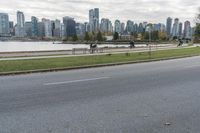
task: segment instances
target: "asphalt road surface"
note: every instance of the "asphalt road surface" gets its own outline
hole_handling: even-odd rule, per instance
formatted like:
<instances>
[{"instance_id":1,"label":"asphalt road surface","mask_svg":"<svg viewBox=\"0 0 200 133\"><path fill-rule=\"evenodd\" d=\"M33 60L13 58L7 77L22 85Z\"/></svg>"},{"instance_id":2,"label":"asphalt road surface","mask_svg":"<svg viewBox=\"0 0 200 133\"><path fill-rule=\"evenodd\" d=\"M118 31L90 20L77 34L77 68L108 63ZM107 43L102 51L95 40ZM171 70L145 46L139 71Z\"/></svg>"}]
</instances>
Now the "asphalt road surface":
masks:
<instances>
[{"instance_id":1,"label":"asphalt road surface","mask_svg":"<svg viewBox=\"0 0 200 133\"><path fill-rule=\"evenodd\" d=\"M0 77L0 133L199 133L200 131L200 57L192 57L190 58L180 59L147 63L88 69L67 71L47 73L12 76L4 76Z\"/></svg>"}]
</instances>

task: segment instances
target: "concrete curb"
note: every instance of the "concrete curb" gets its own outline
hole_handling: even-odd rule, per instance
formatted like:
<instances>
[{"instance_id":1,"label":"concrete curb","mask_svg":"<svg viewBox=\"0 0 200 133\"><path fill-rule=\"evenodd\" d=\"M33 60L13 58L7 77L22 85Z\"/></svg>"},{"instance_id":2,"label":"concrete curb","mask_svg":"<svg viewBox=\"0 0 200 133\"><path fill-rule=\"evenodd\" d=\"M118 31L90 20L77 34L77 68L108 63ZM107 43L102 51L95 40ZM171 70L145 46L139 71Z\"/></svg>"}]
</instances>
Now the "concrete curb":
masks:
<instances>
[{"instance_id":1,"label":"concrete curb","mask_svg":"<svg viewBox=\"0 0 200 133\"><path fill-rule=\"evenodd\" d=\"M199 54L195 55L192 55L180 56L165 58L151 59L135 61L122 62L112 63L99 64L93 65L78 66L74 67L66 67L60 68L44 69L33 70L23 71L19 71L0 73L0 76L18 75L27 74L36 73L53 72L62 71L71 70L80 69L95 68L100 67L113 66L129 64L142 63L149 62L160 61L176 59L185 58L189 57L200 56Z\"/></svg>"}]
</instances>

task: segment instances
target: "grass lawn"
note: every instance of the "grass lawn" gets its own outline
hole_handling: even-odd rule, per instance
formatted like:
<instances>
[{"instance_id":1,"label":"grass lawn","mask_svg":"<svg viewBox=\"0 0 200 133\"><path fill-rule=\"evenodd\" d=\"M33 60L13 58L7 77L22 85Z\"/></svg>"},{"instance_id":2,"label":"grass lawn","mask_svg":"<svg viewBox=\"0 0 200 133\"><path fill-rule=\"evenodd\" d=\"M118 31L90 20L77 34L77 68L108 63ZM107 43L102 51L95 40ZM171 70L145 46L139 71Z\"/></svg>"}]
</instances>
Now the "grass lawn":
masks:
<instances>
[{"instance_id":1,"label":"grass lawn","mask_svg":"<svg viewBox=\"0 0 200 133\"><path fill-rule=\"evenodd\" d=\"M47 69L64 68L68 68L80 66L95 65L99 64L123 62L132 61L149 60L149 53L147 52L142 52L138 53L122 54L100 55L89 56L77 57L69 57L59 58L39 59L22 60L10 61L0 61L0 73L5 72L25 71L32 70ZM185 48L181 49L165 50L155 51L151 53L151 59L163 59L172 57L191 56L196 55L200 55L200 49L199 47L196 47L192 48Z\"/></svg>"}]
</instances>

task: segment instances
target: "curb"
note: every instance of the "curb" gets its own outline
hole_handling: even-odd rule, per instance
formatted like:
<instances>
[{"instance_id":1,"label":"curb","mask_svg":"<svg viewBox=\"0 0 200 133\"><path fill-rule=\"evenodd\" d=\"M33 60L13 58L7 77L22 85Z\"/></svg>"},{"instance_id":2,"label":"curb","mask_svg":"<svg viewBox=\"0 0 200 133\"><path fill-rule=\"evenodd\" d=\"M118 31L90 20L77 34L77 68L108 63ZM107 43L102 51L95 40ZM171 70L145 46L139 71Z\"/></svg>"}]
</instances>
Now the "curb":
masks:
<instances>
[{"instance_id":1,"label":"curb","mask_svg":"<svg viewBox=\"0 0 200 133\"><path fill-rule=\"evenodd\" d=\"M65 67L61 68L45 69L32 70L24 71L20 71L0 73L0 76L4 76L17 75L29 74L33 73L37 73L54 72L61 71L72 70L81 69L94 68L110 66L114 66L130 64L143 63L149 62L162 61L167 60L178 59L190 57L200 56L199 54L195 55L192 55L180 56L165 58L151 59L135 61L122 62L112 63L99 64L93 65L89 65L73 67Z\"/></svg>"}]
</instances>

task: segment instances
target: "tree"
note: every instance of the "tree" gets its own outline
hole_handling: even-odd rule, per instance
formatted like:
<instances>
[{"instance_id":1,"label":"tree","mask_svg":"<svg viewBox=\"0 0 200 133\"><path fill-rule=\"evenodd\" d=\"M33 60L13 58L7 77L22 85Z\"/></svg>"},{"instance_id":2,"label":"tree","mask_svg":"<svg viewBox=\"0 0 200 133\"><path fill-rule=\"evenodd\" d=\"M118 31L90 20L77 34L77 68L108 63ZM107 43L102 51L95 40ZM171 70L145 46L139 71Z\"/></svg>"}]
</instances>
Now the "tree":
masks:
<instances>
[{"instance_id":1,"label":"tree","mask_svg":"<svg viewBox=\"0 0 200 133\"><path fill-rule=\"evenodd\" d=\"M196 23L196 24L200 24L200 8L199 6L199 10L197 14L195 19Z\"/></svg>"},{"instance_id":2,"label":"tree","mask_svg":"<svg viewBox=\"0 0 200 133\"><path fill-rule=\"evenodd\" d=\"M153 41L157 41L159 38L159 32L157 31L152 31L151 36L152 34L152 39Z\"/></svg>"},{"instance_id":3,"label":"tree","mask_svg":"<svg viewBox=\"0 0 200 133\"><path fill-rule=\"evenodd\" d=\"M115 32L113 36L114 41L115 40L118 40L119 39L119 35L118 32Z\"/></svg>"},{"instance_id":4,"label":"tree","mask_svg":"<svg viewBox=\"0 0 200 133\"><path fill-rule=\"evenodd\" d=\"M97 38L95 38L99 41L103 41L102 33L99 31L97 34Z\"/></svg>"},{"instance_id":5,"label":"tree","mask_svg":"<svg viewBox=\"0 0 200 133\"><path fill-rule=\"evenodd\" d=\"M197 24L196 27L195 31L195 35L198 37L200 37L200 24Z\"/></svg>"},{"instance_id":6,"label":"tree","mask_svg":"<svg viewBox=\"0 0 200 133\"><path fill-rule=\"evenodd\" d=\"M90 37L88 32L86 32L85 35L84 40L88 42L89 40L90 42Z\"/></svg>"},{"instance_id":7,"label":"tree","mask_svg":"<svg viewBox=\"0 0 200 133\"><path fill-rule=\"evenodd\" d=\"M68 41L69 38L66 36L63 40L64 42Z\"/></svg>"},{"instance_id":8,"label":"tree","mask_svg":"<svg viewBox=\"0 0 200 133\"><path fill-rule=\"evenodd\" d=\"M146 32L142 34L143 38L143 40L149 40L149 32Z\"/></svg>"},{"instance_id":9,"label":"tree","mask_svg":"<svg viewBox=\"0 0 200 133\"><path fill-rule=\"evenodd\" d=\"M199 7L199 12L196 17L196 21L195 34L195 40L193 41L197 42L200 42L200 9Z\"/></svg>"},{"instance_id":10,"label":"tree","mask_svg":"<svg viewBox=\"0 0 200 133\"><path fill-rule=\"evenodd\" d=\"M168 40L167 39L167 33L165 32L159 32L159 40L164 41Z\"/></svg>"},{"instance_id":11,"label":"tree","mask_svg":"<svg viewBox=\"0 0 200 133\"><path fill-rule=\"evenodd\" d=\"M77 34L76 34L74 35L73 35L72 39L73 41L77 41L78 39Z\"/></svg>"},{"instance_id":12,"label":"tree","mask_svg":"<svg viewBox=\"0 0 200 133\"><path fill-rule=\"evenodd\" d=\"M133 32L134 39L137 39L138 38L138 34L135 32L134 34Z\"/></svg>"}]
</instances>

